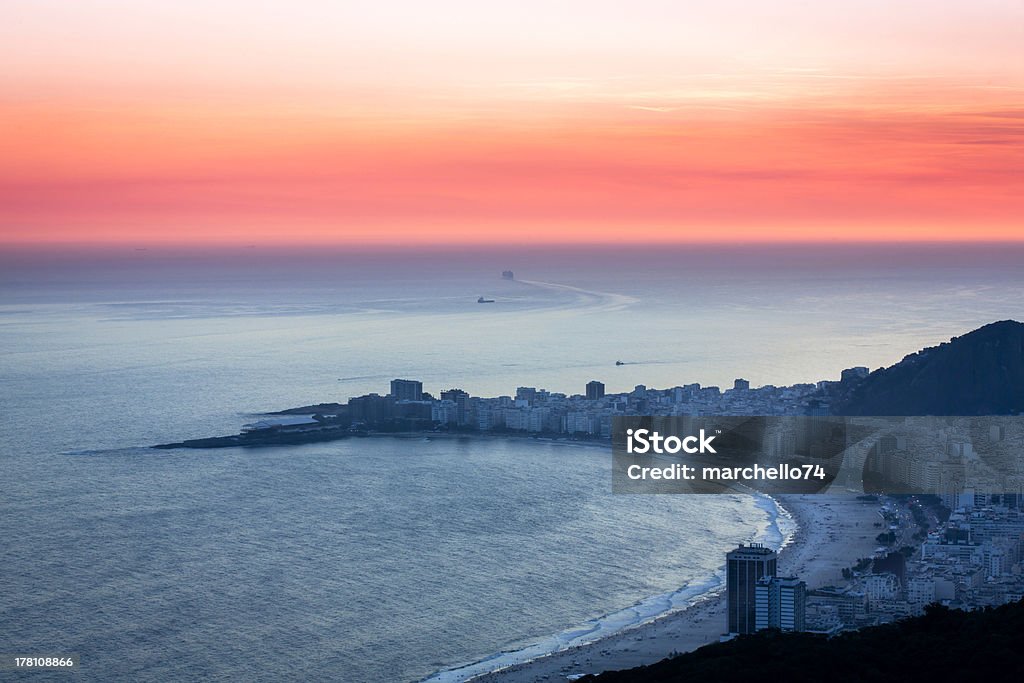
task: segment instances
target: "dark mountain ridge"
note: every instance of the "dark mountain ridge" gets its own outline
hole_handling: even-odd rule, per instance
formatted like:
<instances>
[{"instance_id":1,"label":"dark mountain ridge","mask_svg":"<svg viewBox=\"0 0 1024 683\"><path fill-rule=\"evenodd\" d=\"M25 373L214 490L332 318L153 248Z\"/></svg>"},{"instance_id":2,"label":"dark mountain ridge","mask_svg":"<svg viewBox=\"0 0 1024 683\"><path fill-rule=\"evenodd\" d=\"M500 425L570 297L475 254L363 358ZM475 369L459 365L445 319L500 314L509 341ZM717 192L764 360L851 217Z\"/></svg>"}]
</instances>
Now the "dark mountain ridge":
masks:
<instances>
[{"instance_id":1,"label":"dark mountain ridge","mask_svg":"<svg viewBox=\"0 0 1024 683\"><path fill-rule=\"evenodd\" d=\"M833 410L837 415L1007 415L1024 413L1024 324L1010 319L989 324L944 343L909 355L893 366L876 370L835 400Z\"/></svg>"},{"instance_id":2,"label":"dark mountain ridge","mask_svg":"<svg viewBox=\"0 0 1024 683\"><path fill-rule=\"evenodd\" d=\"M1024 601L967 613L931 604L923 616L845 634L829 639L812 634L763 631L727 642L708 645L691 652L647 666L584 677L581 681L601 683L724 683L756 680L797 682L826 681L833 683L876 681L983 681L1021 680L1024 670Z\"/></svg>"}]
</instances>

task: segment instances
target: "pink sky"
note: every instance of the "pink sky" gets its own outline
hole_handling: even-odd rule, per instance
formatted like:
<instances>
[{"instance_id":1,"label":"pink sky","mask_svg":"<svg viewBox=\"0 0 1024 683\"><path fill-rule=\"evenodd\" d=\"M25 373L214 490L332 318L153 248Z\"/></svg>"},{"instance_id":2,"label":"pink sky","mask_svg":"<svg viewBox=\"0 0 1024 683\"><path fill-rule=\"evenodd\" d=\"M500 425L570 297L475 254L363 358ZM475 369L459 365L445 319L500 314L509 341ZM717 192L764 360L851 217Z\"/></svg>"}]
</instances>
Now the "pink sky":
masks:
<instances>
[{"instance_id":1,"label":"pink sky","mask_svg":"<svg viewBox=\"0 0 1024 683\"><path fill-rule=\"evenodd\" d=\"M822 240L1021 239L1024 196L1024 1L719 2L578 2L469 3L283 3L8 2L0 10L0 242L289 242L388 243Z\"/></svg>"}]
</instances>

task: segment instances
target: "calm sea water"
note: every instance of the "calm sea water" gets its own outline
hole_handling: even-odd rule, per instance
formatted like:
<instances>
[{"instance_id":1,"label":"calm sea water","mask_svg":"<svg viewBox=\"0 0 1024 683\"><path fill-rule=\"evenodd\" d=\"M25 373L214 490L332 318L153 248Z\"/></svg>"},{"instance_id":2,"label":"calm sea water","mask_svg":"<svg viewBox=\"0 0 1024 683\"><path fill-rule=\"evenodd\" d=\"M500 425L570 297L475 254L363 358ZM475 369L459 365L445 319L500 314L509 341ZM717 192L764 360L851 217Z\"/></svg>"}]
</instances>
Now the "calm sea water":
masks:
<instances>
[{"instance_id":1,"label":"calm sea water","mask_svg":"<svg viewBox=\"0 0 1024 683\"><path fill-rule=\"evenodd\" d=\"M521 440L367 439L286 448L151 452L147 444L235 431L256 412L386 390L391 377L419 378L429 392L457 386L479 395L512 394L520 384L573 393L598 378L612 391L698 382L725 385L741 375L757 386L832 378L849 365L879 366L992 320L1024 316L1020 248L692 249L683 251L483 252L403 254L242 250L205 253L150 251L5 252L0 258L0 460L0 652L80 653L84 680L283 680L408 681L534 643L547 649L649 617L714 586L727 547L756 538L778 543L771 507L750 498L631 497L610 495L610 457L601 449ZM505 267L517 271L514 283L498 277Z\"/></svg>"}]
</instances>

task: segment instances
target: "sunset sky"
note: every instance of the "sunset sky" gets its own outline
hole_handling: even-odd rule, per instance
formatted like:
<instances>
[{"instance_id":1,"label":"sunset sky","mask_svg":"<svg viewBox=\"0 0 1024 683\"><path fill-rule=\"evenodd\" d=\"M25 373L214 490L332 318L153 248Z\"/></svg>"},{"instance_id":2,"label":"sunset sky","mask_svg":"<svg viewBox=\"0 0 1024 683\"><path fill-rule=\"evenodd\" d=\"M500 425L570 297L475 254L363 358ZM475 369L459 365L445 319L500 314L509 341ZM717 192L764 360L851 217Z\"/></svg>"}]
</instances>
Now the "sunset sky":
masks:
<instances>
[{"instance_id":1,"label":"sunset sky","mask_svg":"<svg viewBox=\"0 0 1024 683\"><path fill-rule=\"evenodd\" d=\"M0 242L463 243L821 240L1024 240L1024 0L805 0L692 2L677 0L556 0L497 3L444 0L425 2L183 2L4 0L0 10Z\"/></svg>"}]
</instances>

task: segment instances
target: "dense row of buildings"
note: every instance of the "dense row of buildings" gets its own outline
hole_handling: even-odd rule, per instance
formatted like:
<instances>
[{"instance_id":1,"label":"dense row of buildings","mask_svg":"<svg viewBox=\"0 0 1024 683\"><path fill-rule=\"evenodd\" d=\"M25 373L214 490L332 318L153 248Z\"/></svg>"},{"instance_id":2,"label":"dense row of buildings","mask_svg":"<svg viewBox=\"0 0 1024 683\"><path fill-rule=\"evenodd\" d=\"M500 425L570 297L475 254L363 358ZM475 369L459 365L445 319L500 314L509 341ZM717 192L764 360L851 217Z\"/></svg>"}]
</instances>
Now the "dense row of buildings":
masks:
<instances>
[{"instance_id":1,"label":"dense row of buildings","mask_svg":"<svg viewBox=\"0 0 1024 683\"><path fill-rule=\"evenodd\" d=\"M997 417L986 416L970 418L941 418L927 417L901 418L898 433L890 433L869 444L864 462L863 473L874 481L880 489L925 492L940 494L956 491L962 496L973 496L974 490L1005 491L1020 495L1024 490L1024 469L1018 454L1024 451L1024 430L1019 417ZM953 501L952 508L961 507L960 501Z\"/></svg>"},{"instance_id":2,"label":"dense row of buildings","mask_svg":"<svg viewBox=\"0 0 1024 683\"><path fill-rule=\"evenodd\" d=\"M727 554L727 629L729 634L745 634L768 628L831 635L923 613L925 606L935 603L967 610L1004 604L1024 599L1024 514L1015 500L1008 506L1004 497L976 494L949 496L942 502L954 509L947 520L933 528L920 543L895 550L880 547L873 558L864 558L858 568L849 569L844 585L809 588L797 577L778 576L778 553L759 545L741 546ZM900 514L899 507L909 501L888 501L881 507L880 517L897 538L902 536L910 517Z\"/></svg>"},{"instance_id":3,"label":"dense row of buildings","mask_svg":"<svg viewBox=\"0 0 1024 683\"><path fill-rule=\"evenodd\" d=\"M997 497L974 493L969 499L962 494L955 497L960 504L943 527L929 534L912 562L908 562L906 575L900 586L915 603L940 601L950 605L967 607L992 606L1022 599L1024 590L1024 513L1018 508L1009 508ZM877 596L881 602L890 598L892 593ZM949 496L947 502L952 504L954 497Z\"/></svg>"},{"instance_id":4,"label":"dense row of buildings","mask_svg":"<svg viewBox=\"0 0 1024 683\"><path fill-rule=\"evenodd\" d=\"M583 393L570 395L531 387L518 387L514 396L478 397L458 388L441 391L437 397L423 391L422 381L395 378L387 395L371 394L352 398L333 417L367 429L396 430L432 429L568 435L580 438L611 438L612 417L631 415L675 416L680 415L824 415L829 411L822 393L823 383L778 387L770 385L752 389L746 379L736 379L732 388L723 391L717 386L706 387L696 383L655 390L639 384L630 392L607 394L603 383L596 380L587 383Z\"/></svg>"},{"instance_id":5,"label":"dense row of buildings","mask_svg":"<svg viewBox=\"0 0 1024 683\"><path fill-rule=\"evenodd\" d=\"M936 603L967 610L1014 602L1024 598L1024 514L1018 509L997 503L980 507L960 507L950 515L949 520L930 532L921 544L913 547L909 556L899 552L880 552L861 571L853 571L847 584L809 592L808 604L815 607L807 616L808 622L827 632L868 626L922 613L927 604ZM955 500L947 499L946 504L955 504Z\"/></svg>"}]
</instances>

